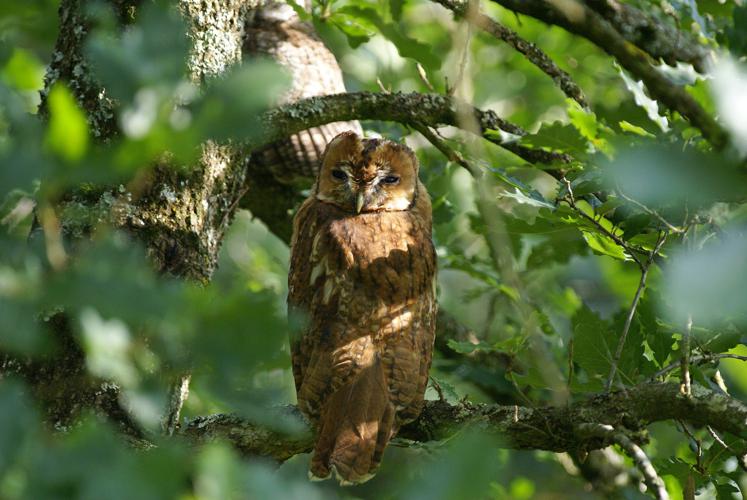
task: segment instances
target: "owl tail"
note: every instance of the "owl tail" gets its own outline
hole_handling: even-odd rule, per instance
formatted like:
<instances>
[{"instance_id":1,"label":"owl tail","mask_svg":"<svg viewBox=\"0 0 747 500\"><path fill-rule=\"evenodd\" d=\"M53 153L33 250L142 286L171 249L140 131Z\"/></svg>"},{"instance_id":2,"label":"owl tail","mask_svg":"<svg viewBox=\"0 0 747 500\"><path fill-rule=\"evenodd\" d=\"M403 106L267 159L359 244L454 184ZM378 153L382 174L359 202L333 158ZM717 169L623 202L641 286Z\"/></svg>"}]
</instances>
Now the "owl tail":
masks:
<instances>
[{"instance_id":1,"label":"owl tail","mask_svg":"<svg viewBox=\"0 0 747 500\"><path fill-rule=\"evenodd\" d=\"M362 483L373 477L389 441L396 432L394 423L395 409L390 400L382 362L377 358L372 365L358 373L351 382L341 387L327 400L320 423L317 441L310 467L310 478L315 479L326 479L333 471L342 486Z\"/></svg>"}]
</instances>

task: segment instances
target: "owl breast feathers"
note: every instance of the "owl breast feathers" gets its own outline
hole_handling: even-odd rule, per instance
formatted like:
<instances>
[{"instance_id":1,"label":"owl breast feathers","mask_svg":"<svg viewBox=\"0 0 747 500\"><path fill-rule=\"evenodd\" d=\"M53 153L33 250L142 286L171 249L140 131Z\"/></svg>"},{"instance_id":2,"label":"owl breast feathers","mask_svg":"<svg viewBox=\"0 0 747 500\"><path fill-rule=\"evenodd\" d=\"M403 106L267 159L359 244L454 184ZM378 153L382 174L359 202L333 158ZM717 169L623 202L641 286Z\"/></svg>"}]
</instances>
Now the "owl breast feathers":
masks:
<instances>
[{"instance_id":1,"label":"owl breast feathers","mask_svg":"<svg viewBox=\"0 0 747 500\"><path fill-rule=\"evenodd\" d=\"M417 159L408 147L390 141L359 138L354 132L343 132L328 144L314 189L295 215L289 278L289 311L305 318L304 328L291 338L292 361L299 408L317 428L317 439L310 467L311 478L327 479L333 472L342 484L360 483L372 477L381 460L384 449L401 425L416 418L422 409L433 347L436 311L435 290L435 253L431 238L431 206L427 192L419 180Z\"/></svg>"}]
</instances>

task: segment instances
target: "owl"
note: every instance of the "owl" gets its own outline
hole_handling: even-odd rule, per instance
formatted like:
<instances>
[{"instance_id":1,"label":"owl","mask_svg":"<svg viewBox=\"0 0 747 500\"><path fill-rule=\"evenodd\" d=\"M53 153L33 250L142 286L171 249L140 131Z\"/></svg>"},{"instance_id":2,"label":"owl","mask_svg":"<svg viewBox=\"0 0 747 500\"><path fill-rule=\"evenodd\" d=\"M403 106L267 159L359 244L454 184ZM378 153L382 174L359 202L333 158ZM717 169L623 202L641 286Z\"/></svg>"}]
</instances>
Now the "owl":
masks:
<instances>
[{"instance_id":1,"label":"owl","mask_svg":"<svg viewBox=\"0 0 747 500\"><path fill-rule=\"evenodd\" d=\"M436 259L432 238L431 205L427 191L418 178L418 162L413 152L406 146L387 140L361 138L349 130L338 135L326 146L315 186L294 217L289 278L289 312L306 318L300 331L291 335L292 364L299 408L316 428L317 436L309 473L311 479L326 479L333 474L342 485L364 482L374 475L388 443L402 425L416 418L421 411L432 357L437 307L435 296Z\"/></svg>"}]
</instances>

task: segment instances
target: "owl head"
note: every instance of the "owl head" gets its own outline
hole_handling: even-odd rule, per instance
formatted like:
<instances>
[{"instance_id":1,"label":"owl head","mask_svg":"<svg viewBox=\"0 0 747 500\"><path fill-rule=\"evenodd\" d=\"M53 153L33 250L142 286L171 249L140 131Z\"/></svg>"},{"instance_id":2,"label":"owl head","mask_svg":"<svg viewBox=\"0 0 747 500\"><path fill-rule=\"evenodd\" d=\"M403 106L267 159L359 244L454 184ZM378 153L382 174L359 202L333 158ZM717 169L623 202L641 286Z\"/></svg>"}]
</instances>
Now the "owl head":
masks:
<instances>
[{"instance_id":1,"label":"owl head","mask_svg":"<svg viewBox=\"0 0 747 500\"><path fill-rule=\"evenodd\" d=\"M414 203L418 186L418 163L414 154L407 146L387 140L377 139L363 139L351 130L338 135L328 144L323 157L316 186L316 198L321 201L335 205L344 210L353 213L408 210Z\"/></svg>"}]
</instances>

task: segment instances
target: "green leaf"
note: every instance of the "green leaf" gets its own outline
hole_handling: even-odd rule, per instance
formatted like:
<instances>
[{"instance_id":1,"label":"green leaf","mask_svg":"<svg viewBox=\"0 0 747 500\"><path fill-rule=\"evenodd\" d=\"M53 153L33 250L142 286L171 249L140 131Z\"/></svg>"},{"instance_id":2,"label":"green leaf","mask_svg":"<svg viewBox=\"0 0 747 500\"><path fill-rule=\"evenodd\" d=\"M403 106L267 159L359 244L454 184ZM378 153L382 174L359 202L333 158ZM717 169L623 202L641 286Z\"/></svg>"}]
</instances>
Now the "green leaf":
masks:
<instances>
[{"instance_id":1,"label":"green leaf","mask_svg":"<svg viewBox=\"0 0 747 500\"><path fill-rule=\"evenodd\" d=\"M78 105L72 94L63 83L57 82L49 92L48 101L50 118L45 143L50 150L61 158L71 163L81 160L88 150L89 140L89 133L87 120L85 115Z\"/></svg>"},{"instance_id":2,"label":"green leaf","mask_svg":"<svg viewBox=\"0 0 747 500\"><path fill-rule=\"evenodd\" d=\"M732 53L736 56L743 56L747 55L747 5L736 5L733 10L733 26L726 30L729 48Z\"/></svg>"},{"instance_id":3,"label":"green leaf","mask_svg":"<svg viewBox=\"0 0 747 500\"><path fill-rule=\"evenodd\" d=\"M351 16L337 12L330 18L329 22L338 28L345 36L351 48L355 49L361 45L368 42L373 34L373 32L360 24L355 16Z\"/></svg>"},{"instance_id":4,"label":"green leaf","mask_svg":"<svg viewBox=\"0 0 747 500\"><path fill-rule=\"evenodd\" d=\"M581 231L584 239L589 247L597 254L606 255L622 261L630 260L623 248L616 243L610 237L598 232L593 232L589 230L583 229Z\"/></svg>"},{"instance_id":5,"label":"green leaf","mask_svg":"<svg viewBox=\"0 0 747 500\"><path fill-rule=\"evenodd\" d=\"M107 320L103 319L92 309L85 309L82 313L80 319L82 328L83 346L86 352L86 362L90 373L103 379L109 379L117 383L122 387L133 387L138 380L137 369L133 366L130 356L132 337L126 325L117 319Z\"/></svg>"},{"instance_id":6,"label":"green leaf","mask_svg":"<svg viewBox=\"0 0 747 500\"><path fill-rule=\"evenodd\" d=\"M86 49L96 76L104 85L108 94L125 103L131 102L139 90L147 88L154 89L168 89L169 96L173 93L177 85L186 79L187 71L186 66L190 44L187 38L185 21L176 8L168 7L165 2L146 2L138 14L136 23L128 27L121 35L101 30L94 31L89 38ZM212 68L221 72L224 68Z\"/></svg>"},{"instance_id":7,"label":"green leaf","mask_svg":"<svg viewBox=\"0 0 747 500\"><path fill-rule=\"evenodd\" d=\"M649 226L652 220L650 215L643 213L641 214L637 214L627 218L622 222L623 232L622 236L623 240L629 240L642 232L645 228Z\"/></svg>"},{"instance_id":8,"label":"green leaf","mask_svg":"<svg viewBox=\"0 0 747 500\"><path fill-rule=\"evenodd\" d=\"M521 138L520 143L528 147L543 148L554 151L563 152L579 155L585 154L587 150L587 141L579 132L577 128L571 124L564 124L560 122L554 122L550 124L544 124L536 134L528 135Z\"/></svg>"},{"instance_id":9,"label":"green leaf","mask_svg":"<svg viewBox=\"0 0 747 500\"><path fill-rule=\"evenodd\" d=\"M625 132L629 132L635 134L639 136L653 138L655 136L643 128L635 125L625 120L619 122L620 129Z\"/></svg>"},{"instance_id":10,"label":"green leaf","mask_svg":"<svg viewBox=\"0 0 747 500\"><path fill-rule=\"evenodd\" d=\"M400 21L405 0L388 0L389 4L389 8L392 18L396 21Z\"/></svg>"},{"instance_id":11,"label":"green leaf","mask_svg":"<svg viewBox=\"0 0 747 500\"><path fill-rule=\"evenodd\" d=\"M597 387L602 387L602 382L609 374L611 364L617 344L617 336L611 330L609 323L599 318L597 314L584 305L577 312L572 319L573 333L573 361L585 370L591 381L596 382Z\"/></svg>"},{"instance_id":12,"label":"green leaf","mask_svg":"<svg viewBox=\"0 0 747 500\"><path fill-rule=\"evenodd\" d=\"M28 389L24 388L21 384L10 378L3 378L0 382L0 424L0 478L4 477L6 472L13 464L16 458L22 451L22 446L28 435L33 431L37 424L37 417L30 403L27 399Z\"/></svg>"},{"instance_id":13,"label":"green leaf","mask_svg":"<svg viewBox=\"0 0 747 500\"><path fill-rule=\"evenodd\" d=\"M659 106L657 101L652 99L645 94L643 81L636 81L629 76L620 66L615 63L619 73L629 91L633 94L636 104L645 110L649 119L658 125L661 130L665 132L669 130L669 124L667 118L659 114Z\"/></svg>"},{"instance_id":14,"label":"green leaf","mask_svg":"<svg viewBox=\"0 0 747 500\"><path fill-rule=\"evenodd\" d=\"M15 48L10 58L0 73L3 79L10 85L21 90L38 90L43 88L44 70L44 66L33 53L23 49Z\"/></svg>"},{"instance_id":15,"label":"green leaf","mask_svg":"<svg viewBox=\"0 0 747 500\"><path fill-rule=\"evenodd\" d=\"M432 393L438 398L442 395L446 401L454 404L459 401L460 397L455 387L441 378L438 378L431 375L428 389L432 389ZM436 389L436 384L442 393L440 395ZM429 399L427 395L425 399Z\"/></svg>"},{"instance_id":16,"label":"green leaf","mask_svg":"<svg viewBox=\"0 0 747 500\"><path fill-rule=\"evenodd\" d=\"M738 487L730 483L714 483L717 495L717 500L732 500L741 496L741 492Z\"/></svg>"},{"instance_id":17,"label":"green leaf","mask_svg":"<svg viewBox=\"0 0 747 500\"><path fill-rule=\"evenodd\" d=\"M300 19L304 21L308 21L311 19L311 15L304 9L304 7L294 0L285 0L292 8L297 15L298 15Z\"/></svg>"},{"instance_id":18,"label":"green leaf","mask_svg":"<svg viewBox=\"0 0 747 500\"><path fill-rule=\"evenodd\" d=\"M747 295L744 290L747 279L747 235L727 235L719 242L711 242L698 251L688 252L680 252L672 257L665 278L663 294L672 305L671 321L681 326L691 315L696 326L716 326L728 319L739 325L747 325Z\"/></svg>"},{"instance_id":19,"label":"green leaf","mask_svg":"<svg viewBox=\"0 0 747 500\"><path fill-rule=\"evenodd\" d=\"M693 478L696 489L706 484L708 478L698 472L694 465L680 458L668 458L666 459L654 460L654 466L661 476L670 475L675 477L684 487L688 482L688 478Z\"/></svg>"},{"instance_id":20,"label":"green leaf","mask_svg":"<svg viewBox=\"0 0 747 500\"><path fill-rule=\"evenodd\" d=\"M369 7L365 7L354 5L347 5L337 10L337 11L366 21L377 29L381 34L395 45L400 56L413 59L419 62L428 69L437 69L441 66L442 60L434 54L429 46L402 33L396 25L384 21L375 9Z\"/></svg>"},{"instance_id":21,"label":"green leaf","mask_svg":"<svg viewBox=\"0 0 747 500\"><path fill-rule=\"evenodd\" d=\"M656 318L654 307L648 298L644 297L637 308L636 319L639 323L644 333L646 342L653 353L654 359L660 368L664 367L667 360L673 352L674 338L671 332L660 326Z\"/></svg>"},{"instance_id":22,"label":"green leaf","mask_svg":"<svg viewBox=\"0 0 747 500\"><path fill-rule=\"evenodd\" d=\"M609 146L606 141L600 138L600 132L601 126L597 121L597 116L592 112L585 111L577 102L571 99L566 100L568 106L567 110L571 124L578 130L580 134L600 150L605 151L609 151Z\"/></svg>"},{"instance_id":23,"label":"green leaf","mask_svg":"<svg viewBox=\"0 0 747 500\"><path fill-rule=\"evenodd\" d=\"M506 191L500 194L499 198L510 198L521 204L526 204L535 207L546 208L553 210L556 206L546 201L537 191L530 192L529 196L517 188L514 188L513 192Z\"/></svg>"},{"instance_id":24,"label":"green leaf","mask_svg":"<svg viewBox=\"0 0 747 500\"><path fill-rule=\"evenodd\" d=\"M456 352L462 354L470 354L474 352L493 352L497 350L487 343L482 341L476 343L465 341L457 341L453 339L448 339L447 343L450 348Z\"/></svg>"}]
</instances>

